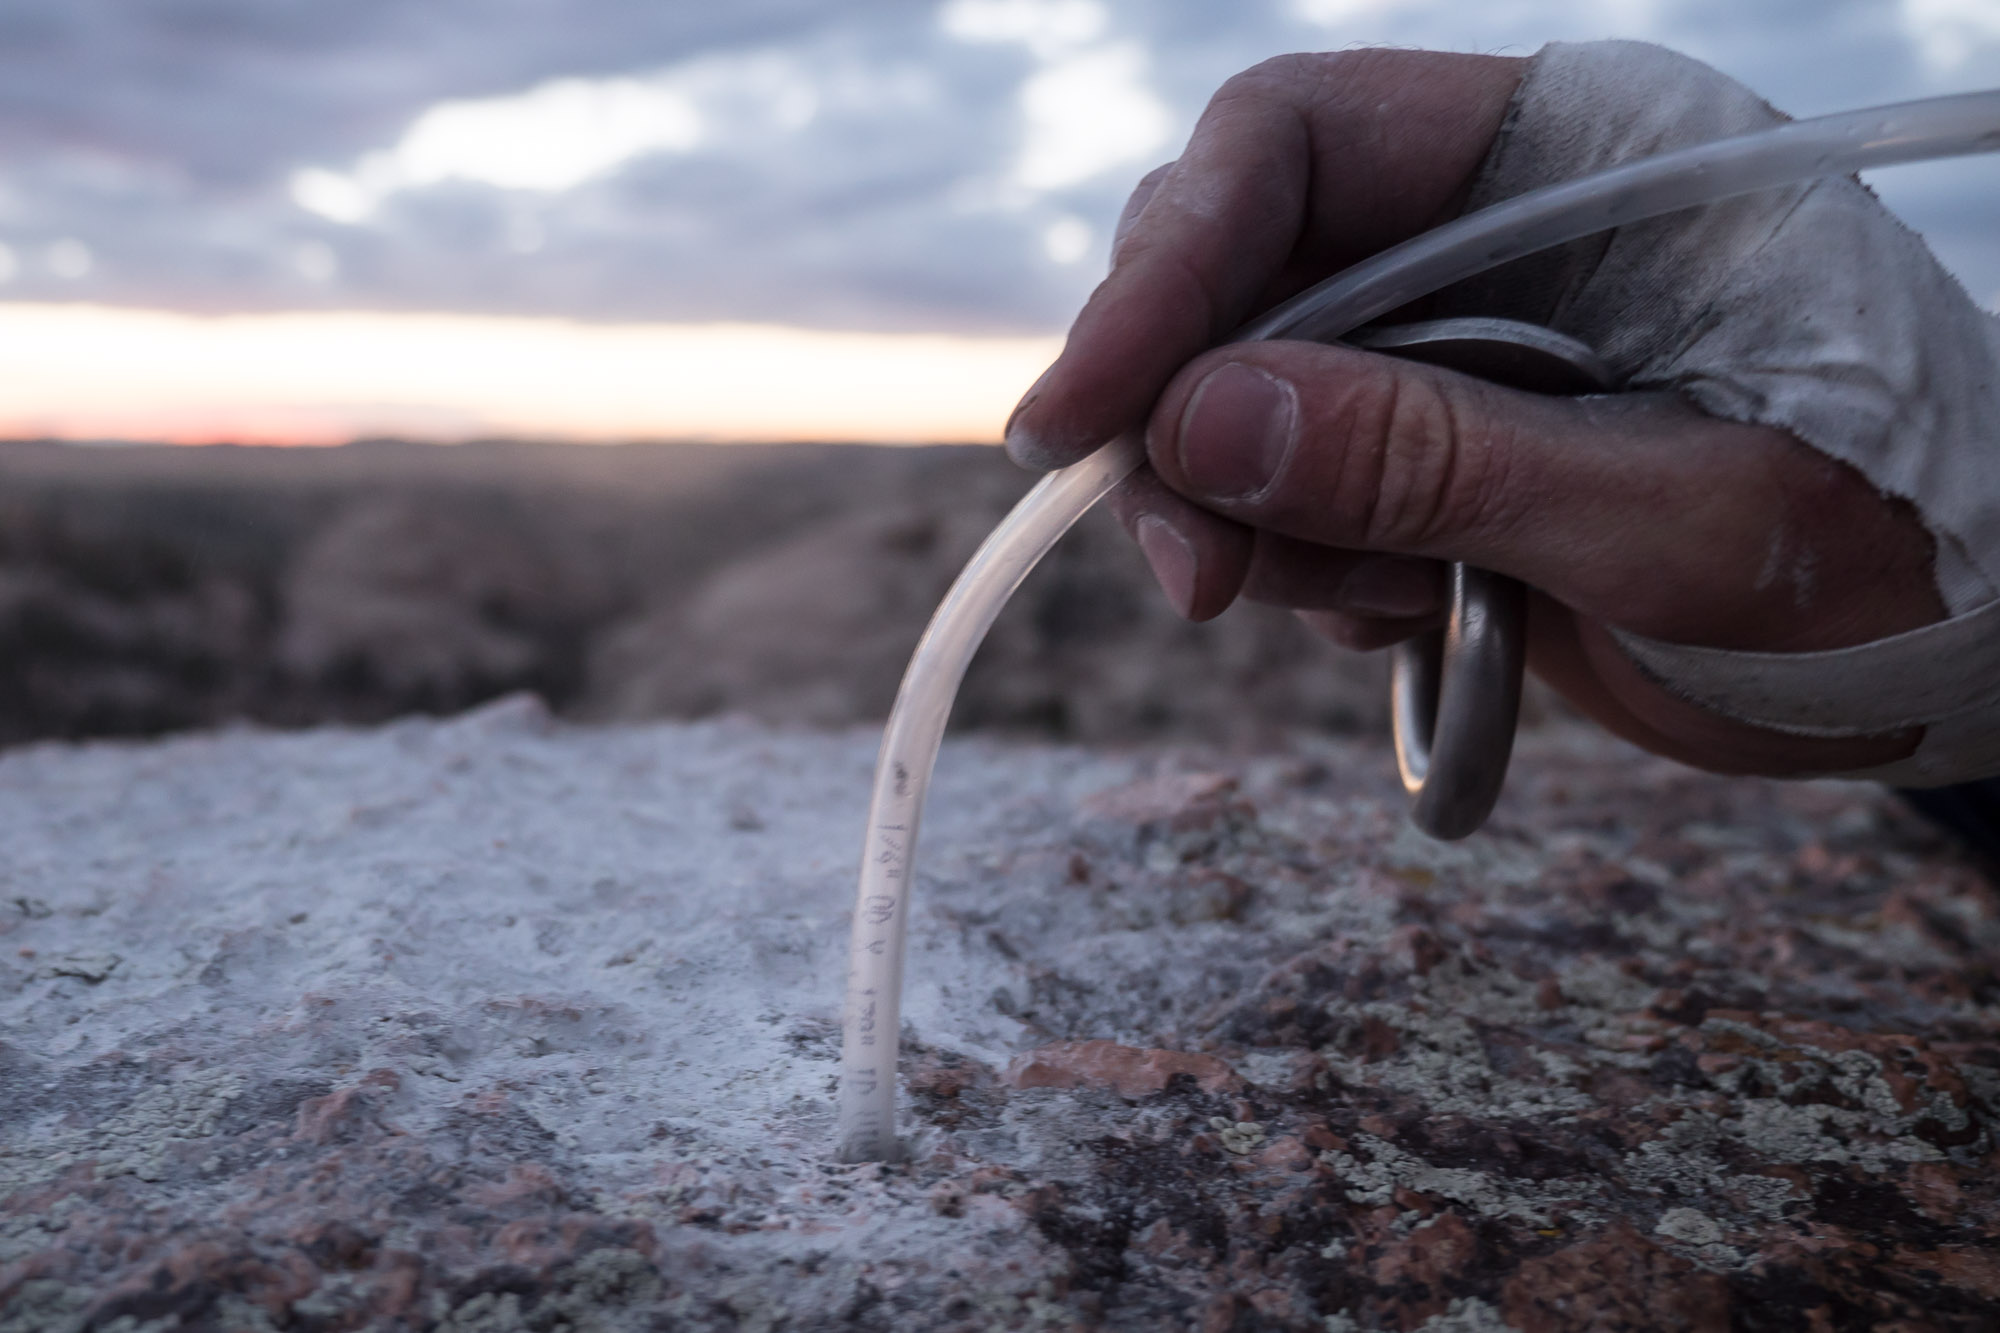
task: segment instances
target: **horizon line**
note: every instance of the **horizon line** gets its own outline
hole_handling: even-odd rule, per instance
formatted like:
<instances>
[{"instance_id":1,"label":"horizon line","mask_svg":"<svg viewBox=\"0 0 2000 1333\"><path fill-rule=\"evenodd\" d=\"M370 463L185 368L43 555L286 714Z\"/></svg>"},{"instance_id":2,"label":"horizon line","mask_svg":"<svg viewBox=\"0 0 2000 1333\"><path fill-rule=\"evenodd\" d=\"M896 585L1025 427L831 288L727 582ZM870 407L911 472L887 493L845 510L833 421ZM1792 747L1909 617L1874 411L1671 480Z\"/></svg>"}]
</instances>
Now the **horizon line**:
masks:
<instances>
[{"instance_id":1,"label":"horizon line","mask_svg":"<svg viewBox=\"0 0 2000 1333\"><path fill-rule=\"evenodd\" d=\"M924 444L943 441L996 442L1010 408L1060 349L1062 338L820 330L749 322L588 324L557 317L322 311L210 315L91 303L0 303L0 355L11 371L0 383L0 438L153 441L165 444L332 445L375 436L444 443L503 436L573 444L635 442Z\"/></svg>"}]
</instances>

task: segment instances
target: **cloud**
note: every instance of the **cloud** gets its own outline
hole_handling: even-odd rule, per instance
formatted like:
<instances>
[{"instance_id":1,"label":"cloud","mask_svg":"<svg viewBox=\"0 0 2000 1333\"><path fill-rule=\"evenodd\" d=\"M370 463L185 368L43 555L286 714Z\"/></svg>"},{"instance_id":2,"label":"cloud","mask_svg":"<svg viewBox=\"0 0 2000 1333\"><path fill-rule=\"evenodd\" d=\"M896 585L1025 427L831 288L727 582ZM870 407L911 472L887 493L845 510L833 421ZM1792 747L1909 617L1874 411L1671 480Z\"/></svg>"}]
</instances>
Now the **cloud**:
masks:
<instances>
[{"instance_id":1,"label":"cloud","mask_svg":"<svg viewBox=\"0 0 2000 1333\"><path fill-rule=\"evenodd\" d=\"M1280 0L1226 7L1190 0L866 0L739 0L729 5L658 4L651 0L149 0L0 0L0 295L11 300L91 300L206 312L346 308L558 315L588 320L750 320L857 329L1041 334L1062 327L1102 268L1113 218L1132 179L1175 152L1212 90L1232 72L1273 53L1371 42L1527 53L1549 37L1644 36L1692 50L1802 112L2000 80L1991 0L1770 0L1501 0L1477 8L1440 0ZM1981 291L2000 288L1989 173L1962 169L1888 191Z\"/></svg>"},{"instance_id":2,"label":"cloud","mask_svg":"<svg viewBox=\"0 0 2000 1333\"><path fill-rule=\"evenodd\" d=\"M1989 51L2000 47L2000 4L1992 0L1902 0L1902 16L1926 61L1942 70L1955 70L1970 61L1982 48Z\"/></svg>"},{"instance_id":3,"label":"cloud","mask_svg":"<svg viewBox=\"0 0 2000 1333\"><path fill-rule=\"evenodd\" d=\"M1019 97L1027 131L1015 177L1029 190L1047 191L1083 183L1114 167L1137 164L1166 147L1173 112L1145 84L1146 53L1134 43L1121 43L1085 51L1050 63L1023 84Z\"/></svg>"},{"instance_id":4,"label":"cloud","mask_svg":"<svg viewBox=\"0 0 2000 1333\"><path fill-rule=\"evenodd\" d=\"M347 172L305 167L291 175L290 195L303 207L339 223L363 221L391 194L457 179L513 190L561 192L647 154L691 149L701 138L702 120L690 98L666 79L615 78L551 80L515 96L438 103L421 113L392 148L367 153ZM792 103L809 119L812 96L802 88Z\"/></svg>"},{"instance_id":5,"label":"cloud","mask_svg":"<svg viewBox=\"0 0 2000 1333\"><path fill-rule=\"evenodd\" d=\"M1103 39L1110 24L1109 10L1097 0L947 0L937 15L942 29L956 39L970 42L1019 43L1044 60L1054 60Z\"/></svg>"}]
</instances>

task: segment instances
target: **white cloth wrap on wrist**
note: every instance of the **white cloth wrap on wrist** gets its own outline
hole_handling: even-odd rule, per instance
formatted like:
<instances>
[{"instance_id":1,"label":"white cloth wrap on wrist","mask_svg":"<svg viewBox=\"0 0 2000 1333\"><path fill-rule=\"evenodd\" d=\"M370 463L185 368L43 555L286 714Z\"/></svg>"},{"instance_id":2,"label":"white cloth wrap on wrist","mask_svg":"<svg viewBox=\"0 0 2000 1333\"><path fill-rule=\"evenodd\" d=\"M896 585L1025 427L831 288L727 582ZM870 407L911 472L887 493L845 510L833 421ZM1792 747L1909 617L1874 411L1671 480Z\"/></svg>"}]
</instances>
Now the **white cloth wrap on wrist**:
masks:
<instances>
[{"instance_id":1,"label":"white cloth wrap on wrist","mask_svg":"<svg viewBox=\"0 0 2000 1333\"><path fill-rule=\"evenodd\" d=\"M1730 717L1793 733L1843 737L1924 725L1922 744L1908 759L1860 775L1910 785L1937 785L2000 772L2000 320L1978 308L1921 242L1853 178L1832 178L1633 225L1508 265L1445 294L1442 309L1530 319L1585 340L1609 360L1626 387L1674 391L1717 418L1783 428L1812 447L1852 465L1884 493L1910 500L1936 540L1938 586L1952 619L1903 635L1829 653L1765 654L1680 646L1614 630L1627 655L1668 689ZM1694 60L1646 43L1603 42L1546 46L1533 61L1467 205L1470 209L1636 158L1772 125L1786 118L1737 82Z\"/></svg>"}]
</instances>

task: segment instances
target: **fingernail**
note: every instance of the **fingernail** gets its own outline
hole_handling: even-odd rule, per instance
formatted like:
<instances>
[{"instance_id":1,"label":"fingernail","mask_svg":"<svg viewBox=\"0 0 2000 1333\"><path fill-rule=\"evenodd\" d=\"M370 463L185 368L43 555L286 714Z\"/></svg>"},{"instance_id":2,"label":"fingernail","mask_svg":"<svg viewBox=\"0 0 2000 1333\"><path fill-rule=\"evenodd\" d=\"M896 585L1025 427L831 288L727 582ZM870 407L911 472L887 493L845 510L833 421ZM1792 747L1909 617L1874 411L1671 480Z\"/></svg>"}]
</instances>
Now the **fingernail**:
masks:
<instances>
[{"instance_id":1,"label":"fingernail","mask_svg":"<svg viewBox=\"0 0 2000 1333\"><path fill-rule=\"evenodd\" d=\"M1192 544L1165 519L1156 515L1144 515L1135 524L1136 538L1158 582L1177 612L1184 618L1191 615L1197 572L1197 559Z\"/></svg>"},{"instance_id":2,"label":"fingernail","mask_svg":"<svg viewBox=\"0 0 2000 1333\"><path fill-rule=\"evenodd\" d=\"M1032 433L1021 428L1019 424L1022 414L1038 400L1043 386L1055 368L1051 364L1028 388L1010 414L1003 428L1003 442L1011 458L1022 466L1041 466L1044 450L1041 441Z\"/></svg>"},{"instance_id":3,"label":"fingernail","mask_svg":"<svg viewBox=\"0 0 2000 1333\"><path fill-rule=\"evenodd\" d=\"M1352 567L1340 585L1337 598L1343 609L1356 613L1391 618L1403 618L1429 614L1441 605L1442 597L1436 568L1427 562L1393 557L1379 557L1363 560Z\"/></svg>"},{"instance_id":4,"label":"fingernail","mask_svg":"<svg viewBox=\"0 0 2000 1333\"><path fill-rule=\"evenodd\" d=\"M1252 366L1230 361L1210 372L1195 389L1182 418L1179 446L1181 465L1187 481L1204 493L1219 499L1248 499L1267 489L1283 469L1297 434L1298 404L1296 390L1289 383Z\"/></svg>"}]
</instances>

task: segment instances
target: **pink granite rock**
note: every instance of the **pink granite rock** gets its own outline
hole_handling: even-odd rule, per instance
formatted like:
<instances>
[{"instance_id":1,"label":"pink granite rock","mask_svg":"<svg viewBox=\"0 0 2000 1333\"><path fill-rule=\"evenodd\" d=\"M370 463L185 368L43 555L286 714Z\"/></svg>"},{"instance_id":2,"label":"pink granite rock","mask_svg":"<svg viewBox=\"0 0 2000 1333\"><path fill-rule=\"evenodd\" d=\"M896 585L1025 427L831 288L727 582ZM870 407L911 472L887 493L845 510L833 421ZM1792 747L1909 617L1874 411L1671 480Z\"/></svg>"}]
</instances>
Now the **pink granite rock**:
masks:
<instances>
[{"instance_id":1,"label":"pink granite rock","mask_svg":"<svg viewBox=\"0 0 2000 1333\"><path fill-rule=\"evenodd\" d=\"M452 721L282 736L236 733L145 745L30 748L0 758L0 1331L168 1330L1325 1330L1990 1329L2000 1324L2000 897L1982 872L1870 787L1733 781L1692 774L1576 730L1529 736L1491 829L1451 847L1411 834L1380 746L1306 739L1254 753L1118 752L957 741L944 754L915 896L904 1048L906 1162L846 1167L829 1159L845 907L874 738L725 725L568 728L520 701ZM1189 910L1228 883L1229 911Z\"/></svg>"},{"instance_id":2,"label":"pink granite rock","mask_svg":"<svg viewBox=\"0 0 2000 1333\"><path fill-rule=\"evenodd\" d=\"M1009 1064L1003 1081L1016 1089L1107 1087L1130 1101L1167 1090L1174 1078L1186 1076L1196 1088L1209 1094L1240 1090L1242 1082L1225 1062L1212 1055L1190 1052L1134 1048L1103 1040L1056 1043L1021 1054Z\"/></svg>"}]
</instances>

